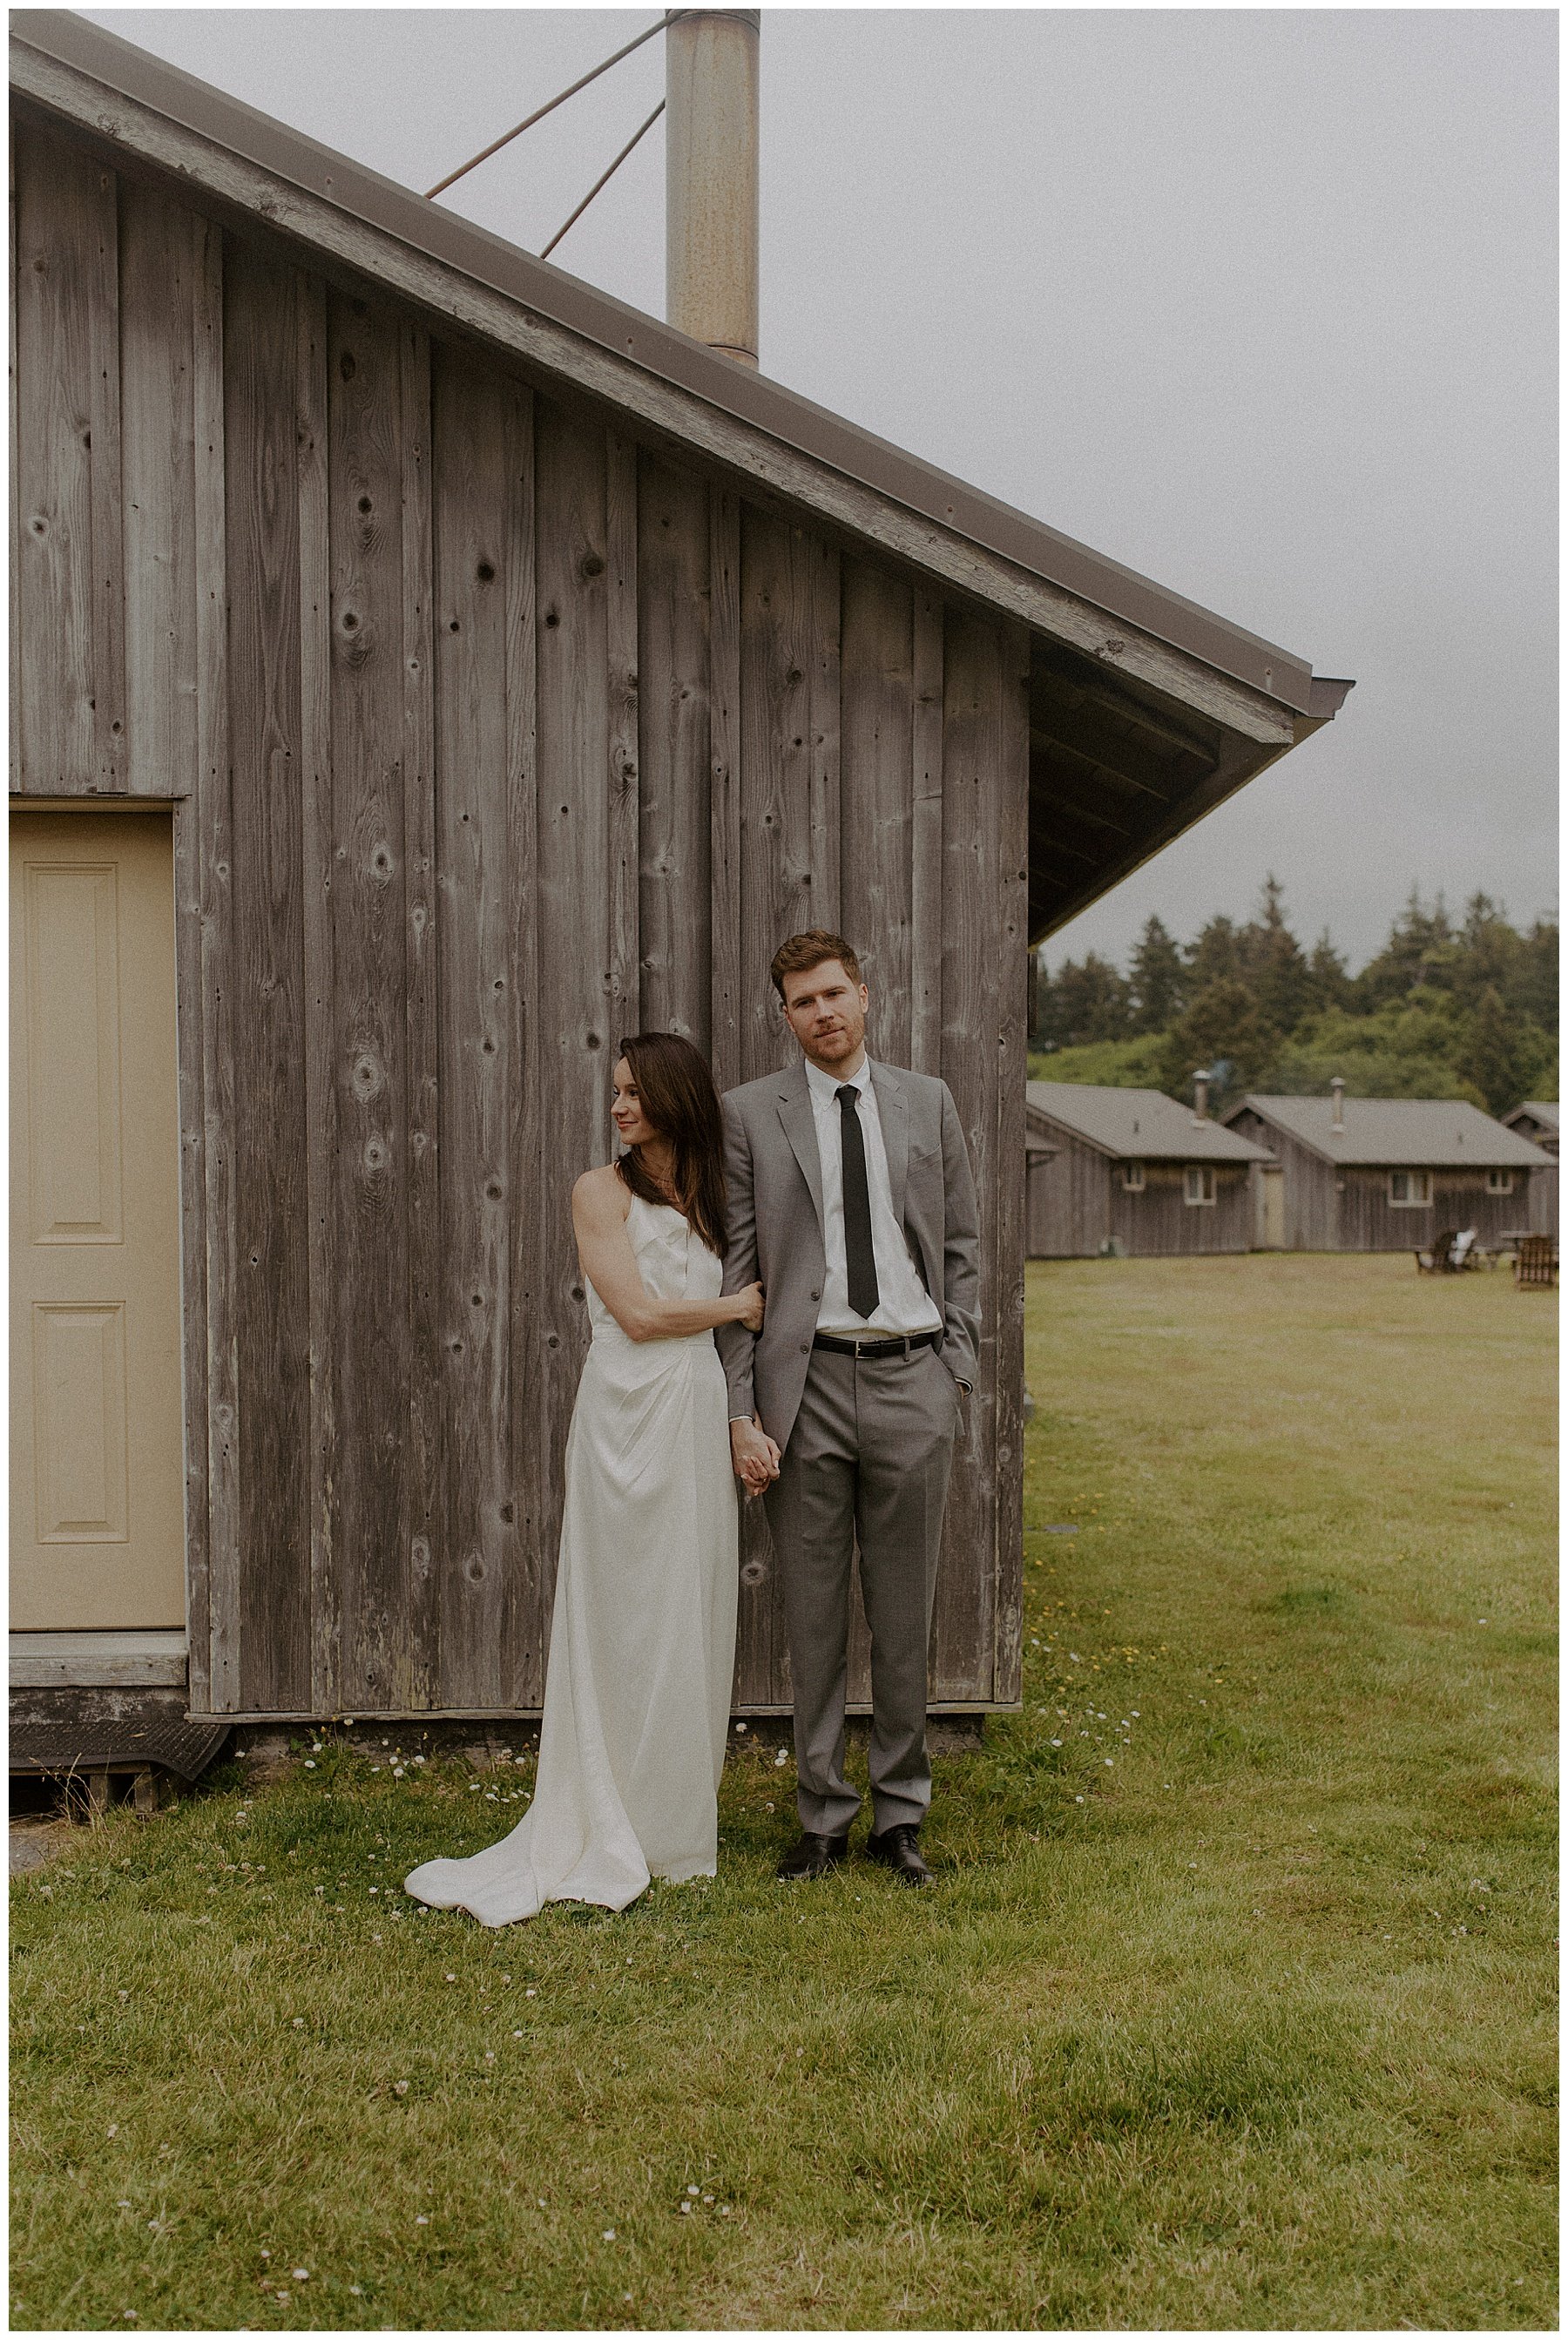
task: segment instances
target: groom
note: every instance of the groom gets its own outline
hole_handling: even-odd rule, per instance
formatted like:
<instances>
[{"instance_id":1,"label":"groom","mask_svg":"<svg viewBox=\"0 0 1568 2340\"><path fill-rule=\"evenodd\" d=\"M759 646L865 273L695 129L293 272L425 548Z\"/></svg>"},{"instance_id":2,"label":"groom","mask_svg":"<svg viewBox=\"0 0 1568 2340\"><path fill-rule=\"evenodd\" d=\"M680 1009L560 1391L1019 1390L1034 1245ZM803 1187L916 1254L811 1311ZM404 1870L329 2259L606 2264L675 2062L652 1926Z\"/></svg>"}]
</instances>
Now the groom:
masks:
<instances>
[{"instance_id":1,"label":"groom","mask_svg":"<svg viewBox=\"0 0 1568 2340\"><path fill-rule=\"evenodd\" d=\"M840 937L819 929L792 937L775 954L770 977L804 1061L724 1096L729 1239L724 1291L762 1281L767 1315L759 1335L734 1324L717 1333L729 1380L733 1465L750 1492L763 1492L782 1584L792 1674L800 1839L779 1865L781 1878L817 1877L842 1859L860 1796L845 1780L845 1706L851 1561L856 1541L871 1645L873 1830L865 1849L910 1886L931 1881L917 1841L932 1791L925 1737L928 1646L955 1431L976 1373L978 1272L977 1207L970 1165L954 1101L942 1080L868 1062L863 1044L868 996L854 948Z\"/></svg>"}]
</instances>

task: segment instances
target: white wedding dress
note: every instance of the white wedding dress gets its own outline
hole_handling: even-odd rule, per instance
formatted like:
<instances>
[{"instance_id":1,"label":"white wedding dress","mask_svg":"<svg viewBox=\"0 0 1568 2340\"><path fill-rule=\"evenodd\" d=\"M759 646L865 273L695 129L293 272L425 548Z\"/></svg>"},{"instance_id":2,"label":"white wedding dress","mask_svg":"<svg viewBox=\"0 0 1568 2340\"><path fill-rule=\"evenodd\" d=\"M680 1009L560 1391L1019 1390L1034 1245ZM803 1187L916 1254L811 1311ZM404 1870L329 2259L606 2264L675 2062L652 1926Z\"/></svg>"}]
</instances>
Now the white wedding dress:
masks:
<instances>
[{"instance_id":1,"label":"white wedding dress","mask_svg":"<svg viewBox=\"0 0 1568 2340\"><path fill-rule=\"evenodd\" d=\"M592 1335L568 1434L564 1506L535 1792L528 1812L508 1837L469 1859L431 1860L405 1879L406 1891L435 1908L463 1908L489 1927L531 1918L550 1899L586 1901L619 1910L639 1897L653 1875L678 1881L717 1871L717 1801L732 1687L738 1589L738 1499L729 1455L728 1386L710 1332L636 1344L626 1335L589 1284L587 1300ZM723 1266L673 1207L632 1197L626 1228L645 1288L660 1299L717 1300Z\"/></svg>"}]
</instances>

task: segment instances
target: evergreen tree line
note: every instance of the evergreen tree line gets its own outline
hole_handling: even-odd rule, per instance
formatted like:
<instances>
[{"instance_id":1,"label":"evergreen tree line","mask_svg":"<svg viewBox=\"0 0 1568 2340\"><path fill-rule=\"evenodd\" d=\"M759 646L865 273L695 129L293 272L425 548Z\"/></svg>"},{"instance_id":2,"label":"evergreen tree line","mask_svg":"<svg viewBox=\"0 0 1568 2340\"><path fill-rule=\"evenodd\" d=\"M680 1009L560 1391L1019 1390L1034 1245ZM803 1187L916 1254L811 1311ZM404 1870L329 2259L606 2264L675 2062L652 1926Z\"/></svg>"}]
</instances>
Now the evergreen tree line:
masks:
<instances>
[{"instance_id":1,"label":"evergreen tree line","mask_svg":"<svg viewBox=\"0 0 1568 2340\"><path fill-rule=\"evenodd\" d=\"M1291 930L1279 882L1268 876L1255 917L1243 925L1216 915L1186 945L1178 944L1157 916L1148 918L1125 975L1097 953L1065 962L1053 977L1037 964L1032 993L1031 1068L1037 1077L1159 1087L1177 1096L1188 1094L1194 1071L1206 1066L1216 1077L1216 1102L1247 1092L1319 1094L1337 1074L1352 1096L1464 1097L1498 1115L1528 1097L1557 1098L1557 923L1540 918L1522 933L1489 897L1477 891L1456 922L1439 896L1429 908L1414 887L1382 950L1354 977L1326 931L1306 950Z\"/></svg>"}]
</instances>

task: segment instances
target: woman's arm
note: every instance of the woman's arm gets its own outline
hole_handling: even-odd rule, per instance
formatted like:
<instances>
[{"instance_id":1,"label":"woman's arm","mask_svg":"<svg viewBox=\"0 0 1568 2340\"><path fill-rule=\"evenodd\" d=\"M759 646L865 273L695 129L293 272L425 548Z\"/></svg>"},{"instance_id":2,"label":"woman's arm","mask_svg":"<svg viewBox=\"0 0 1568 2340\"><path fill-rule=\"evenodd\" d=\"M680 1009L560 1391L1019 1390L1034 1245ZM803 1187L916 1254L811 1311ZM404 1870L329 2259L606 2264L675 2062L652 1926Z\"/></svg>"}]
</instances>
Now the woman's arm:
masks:
<instances>
[{"instance_id":1,"label":"woman's arm","mask_svg":"<svg viewBox=\"0 0 1568 2340\"><path fill-rule=\"evenodd\" d=\"M642 1282L626 1229L630 1196L614 1170L602 1169L582 1174L571 1193L573 1222L582 1271L621 1329L635 1342L680 1337L729 1323L761 1321L761 1296L759 1285L702 1304L667 1300L650 1294Z\"/></svg>"}]
</instances>

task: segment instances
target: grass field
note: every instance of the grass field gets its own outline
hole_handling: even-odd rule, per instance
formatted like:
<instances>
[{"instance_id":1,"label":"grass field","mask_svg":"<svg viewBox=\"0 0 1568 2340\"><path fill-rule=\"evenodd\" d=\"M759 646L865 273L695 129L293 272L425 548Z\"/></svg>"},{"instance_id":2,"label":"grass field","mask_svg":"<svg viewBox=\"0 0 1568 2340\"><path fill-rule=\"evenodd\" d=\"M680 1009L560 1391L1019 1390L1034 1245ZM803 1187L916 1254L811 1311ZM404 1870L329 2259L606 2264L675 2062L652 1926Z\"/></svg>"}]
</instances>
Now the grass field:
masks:
<instances>
[{"instance_id":1,"label":"grass field","mask_svg":"<svg viewBox=\"0 0 1568 2340\"><path fill-rule=\"evenodd\" d=\"M14 1890L14 2320L19 2327L910 2326L1551 2326L1554 2322L1553 1302L1494 1275L1418 1280L1406 1259L1257 1258L1031 1267L1025 1712L990 1725L984 1751L940 1762L928 1844L940 1888L911 1895L861 1861L820 1886L779 1887L770 1869L790 1825L792 1770L754 1751L727 1774L719 1879L653 1893L620 1919L566 1909L499 1935L403 1903L395 1885L414 1860L480 1846L517 1816L528 1768L474 1781L457 1763L382 1768L329 1748L282 1785L246 1790L239 1763L149 1829L118 1815Z\"/></svg>"}]
</instances>

